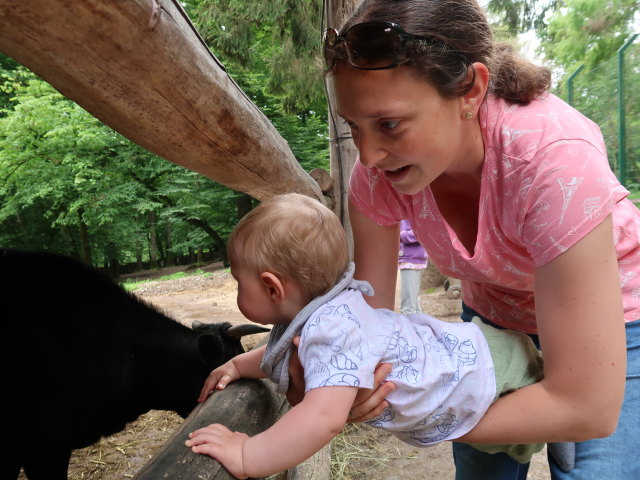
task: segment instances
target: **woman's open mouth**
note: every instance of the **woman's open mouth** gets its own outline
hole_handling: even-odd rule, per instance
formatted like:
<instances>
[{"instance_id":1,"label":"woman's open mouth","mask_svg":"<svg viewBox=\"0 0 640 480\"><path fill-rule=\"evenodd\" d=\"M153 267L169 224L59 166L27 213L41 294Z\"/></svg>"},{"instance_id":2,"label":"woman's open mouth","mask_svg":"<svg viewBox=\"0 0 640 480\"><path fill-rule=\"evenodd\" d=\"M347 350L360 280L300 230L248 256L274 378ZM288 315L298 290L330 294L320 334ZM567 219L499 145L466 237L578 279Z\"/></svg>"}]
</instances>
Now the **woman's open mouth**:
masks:
<instances>
[{"instance_id":1,"label":"woman's open mouth","mask_svg":"<svg viewBox=\"0 0 640 480\"><path fill-rule=\"evenodd\" d=\"M410 168L410 165L407 165L394 170L385 170L384 175L387 180L391 182L397 182L403 179L407 174Z\"/></svg>"}]
</instances>

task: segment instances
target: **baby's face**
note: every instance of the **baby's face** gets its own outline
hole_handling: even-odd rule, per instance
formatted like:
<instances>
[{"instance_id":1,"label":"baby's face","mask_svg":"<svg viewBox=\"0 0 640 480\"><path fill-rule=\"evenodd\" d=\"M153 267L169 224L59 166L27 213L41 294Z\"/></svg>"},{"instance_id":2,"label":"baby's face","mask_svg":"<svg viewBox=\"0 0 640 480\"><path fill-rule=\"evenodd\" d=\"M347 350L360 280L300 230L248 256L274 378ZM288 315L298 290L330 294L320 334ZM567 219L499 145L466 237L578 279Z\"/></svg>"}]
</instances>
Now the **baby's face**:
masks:
<instances>
[{"instance_id":1,"label":"baby's face","mask_svg":"<svg viewBox=\"0 0 640 480\"><path fill-rule=\"evenodd\" d=\"M241 255L232 255L230 258L231 274L237 282L238 287L237 292L237 304L239 309L244 316L251 321L264 325L268 325L278 323L279 313L274 308L273 302L269 296L269 292L267 287L261 279L260 274L243 260Z\"/></svg>"}]
</instances>

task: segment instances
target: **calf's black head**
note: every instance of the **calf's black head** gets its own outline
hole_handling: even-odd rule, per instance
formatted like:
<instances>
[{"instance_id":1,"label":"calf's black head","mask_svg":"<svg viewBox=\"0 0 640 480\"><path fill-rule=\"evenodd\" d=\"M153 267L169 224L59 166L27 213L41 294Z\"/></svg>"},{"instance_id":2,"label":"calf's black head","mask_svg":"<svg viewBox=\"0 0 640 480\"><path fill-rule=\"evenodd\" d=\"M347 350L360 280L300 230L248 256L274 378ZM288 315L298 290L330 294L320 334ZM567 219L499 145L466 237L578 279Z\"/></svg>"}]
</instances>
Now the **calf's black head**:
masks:
<instances>
[{"instance_id":1,"label":"calf's black head","mask_svg":"<svg viewBox=\"0 0 640 480\"><path fill-rule=\"evenodd\" d=\"M244 324L232 326L229 322L214 324L205 324L195 320L192 324L192 329L198 333L197 342L198 351L204 364L213 369L237 355L245 352L240 340L243 336L270 331L267 328L253 324Z\"/></svg>"}]
</instances>

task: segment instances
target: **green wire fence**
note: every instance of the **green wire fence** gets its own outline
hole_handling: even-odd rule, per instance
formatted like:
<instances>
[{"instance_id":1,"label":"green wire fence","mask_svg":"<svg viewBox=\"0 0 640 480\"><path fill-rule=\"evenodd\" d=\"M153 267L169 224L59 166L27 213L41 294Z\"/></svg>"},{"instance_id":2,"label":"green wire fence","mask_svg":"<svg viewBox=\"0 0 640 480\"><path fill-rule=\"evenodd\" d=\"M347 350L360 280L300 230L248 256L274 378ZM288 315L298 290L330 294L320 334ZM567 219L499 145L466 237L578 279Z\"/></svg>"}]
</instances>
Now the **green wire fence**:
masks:
<instances>
[{"instance_id":1,"label":"green wire fence","mask_svg":"<svg viewBox=\"0 0 640 480\"><path fill-rule=\"evenodd\" d=\"M616 58L593 67L578 65L566 78L555 93L563 97L572 105L600 126L607 146L609 161L614 172L623 185L635 191L640 191L640 39L636 33L619 49Z\"/></svg>"}]
</instances>

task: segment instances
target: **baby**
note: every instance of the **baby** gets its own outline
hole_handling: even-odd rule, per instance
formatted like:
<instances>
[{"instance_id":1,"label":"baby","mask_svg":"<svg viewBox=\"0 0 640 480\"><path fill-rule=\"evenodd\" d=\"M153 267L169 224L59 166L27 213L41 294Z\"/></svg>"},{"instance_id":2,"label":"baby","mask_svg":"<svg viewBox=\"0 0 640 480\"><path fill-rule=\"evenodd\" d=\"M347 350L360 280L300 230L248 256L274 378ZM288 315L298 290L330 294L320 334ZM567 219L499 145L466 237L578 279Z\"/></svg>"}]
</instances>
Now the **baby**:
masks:
<instances>
[{"instance_id":1,"label":"baby","mask_svg":"<svg viewBox=\"0 0 640 480\"><path fill-rule=\"evenodd\" d=\"M390 431L402 440L415 446L427 446L462 436L475 426L492 402L499 396L539 380L542 374L541 358L529 337L520 333L495 329L476 319L471 323L444 322L423 314L401 315L385 309L374 309L365 302L363 294L374 295L369 283L353 279L354 266L349 261L345 233L337 217L318 201L299 194L285 194L264 201L240 221L229 238L228 249L232 275L238 282L238 306L243 315L257 323L274 325L267 346L240 355L214 370L207 379L198 400L203 402L212 391L241 378L271 378L283 394L288 388L288 365L294 337L300 335L298 354L304 369L305 397L268 430L252 437L217 424L192 432L185 444L195 452L213 456L236 478L259 477L280 472L301 463L323 447L343 428L359 388L373 388L375 366L383 362L393 365L387 378L397 386L387 398L389 406L381 416L366 423ZM505 452L524 464L543 445L473 445L484 451Z\"/></svg>"}]
</instances>

